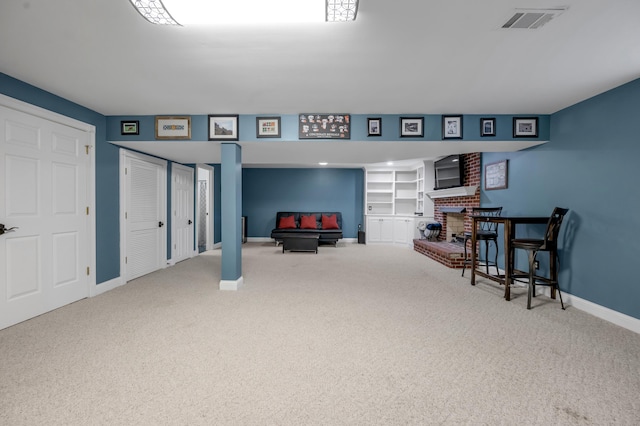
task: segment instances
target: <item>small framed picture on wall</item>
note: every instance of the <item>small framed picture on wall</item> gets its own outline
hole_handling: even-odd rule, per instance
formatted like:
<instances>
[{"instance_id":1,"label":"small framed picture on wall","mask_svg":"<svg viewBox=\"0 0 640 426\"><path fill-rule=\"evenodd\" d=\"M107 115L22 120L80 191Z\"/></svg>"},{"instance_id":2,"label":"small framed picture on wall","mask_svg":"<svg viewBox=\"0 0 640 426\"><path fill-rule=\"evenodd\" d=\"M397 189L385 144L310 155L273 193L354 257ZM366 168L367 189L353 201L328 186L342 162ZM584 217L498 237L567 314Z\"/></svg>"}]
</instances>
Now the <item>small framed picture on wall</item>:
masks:
<instances>
[{"instance_id":1,"label":"small framed picture on wall","mask_svg":"<svg viewBox=\"0 0 640 426\"><path fill-rule=\"evenodd\" d=\"M368 136L380 136L382 135L381 128L381 118L368 118Z\"/></svg>"},{"instance_id":2,"label":"small framed picture on wall","mask_svg":"<svg viewBox=\"0 0 640 426\"><path fill-rule=\"evenodd\" d=\"M480 133L481 137L485 137L496 136L496 118L480 118Z\"/></svg>"},{"instance_id":3,"label":"small framed picture on wall","mask_svg":"<svg viewBox=\"0 0 640 426\"><path fill-rule=\"evenodd\" d=\"M513 138L534 138L538 137L538 117L513 117Z\"/></svg>"},{"instance_id":4,"label":"small framed picture on wall","mask_svg":"<svg viewBox=\"0 0 640 426\"><path fill-rule=\"evenodd\" d=\"M456 115L454 116L442 116L442 139L462 139L463 136L462 131L462 115Z\"/></svg>"}]
</instances>

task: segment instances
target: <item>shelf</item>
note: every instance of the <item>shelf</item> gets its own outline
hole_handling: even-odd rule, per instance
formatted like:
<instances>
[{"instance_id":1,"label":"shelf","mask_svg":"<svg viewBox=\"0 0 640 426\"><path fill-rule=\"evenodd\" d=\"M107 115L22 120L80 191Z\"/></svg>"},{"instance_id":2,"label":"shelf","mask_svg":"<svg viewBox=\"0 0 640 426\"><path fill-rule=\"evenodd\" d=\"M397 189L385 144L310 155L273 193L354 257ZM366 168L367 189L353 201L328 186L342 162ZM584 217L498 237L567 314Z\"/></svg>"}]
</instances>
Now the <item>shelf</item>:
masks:
<instances>
[{"instance_id":1,"label":"shelf","mask_svg":"<svg viewBox=\"0 0 640 426\"><path fill-rule=\"evenodd\" d=\"M439 198L454 197L473 196L475 193L478 187L477 185L473 186L466 186L444 189L427 192L425 193L429 198L434 199Z\"/></svg>"}]
</instances>

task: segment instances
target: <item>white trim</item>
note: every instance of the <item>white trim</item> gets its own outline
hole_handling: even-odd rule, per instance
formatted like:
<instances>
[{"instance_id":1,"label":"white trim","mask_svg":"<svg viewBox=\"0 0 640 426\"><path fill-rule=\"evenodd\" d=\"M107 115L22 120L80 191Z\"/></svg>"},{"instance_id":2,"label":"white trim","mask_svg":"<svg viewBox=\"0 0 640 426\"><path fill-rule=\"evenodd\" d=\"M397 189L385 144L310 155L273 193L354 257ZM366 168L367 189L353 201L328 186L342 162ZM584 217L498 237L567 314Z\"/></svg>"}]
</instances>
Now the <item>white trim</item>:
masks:
<instances>
[{"instance_id":1,"label":"white trim","mask_svg":"<svg viewBox=\"0 0 640 426\"><path fill-rule=\"evenodd\" d=\"M92 287L92 291L90 297L94 297L112 290L116 288L125 284L121 277L118 277L111 280L103 282L99 284Z\"/></svg>"},{"instance_id":2,"label":"white trim","mask_svg":"<svg viewBox=\"0 0 640 426\"><path fill-rule=\"evenodd\" d=\"M243 284L243 278L242 276L236 280L221 280L219 286L219 290L230 291L237 291Z\"/></svg>"},{"instance_id":3,"label":"white trim","mask_svg":"<svg viewBox=\"0 0 640 426\"><path fill-rule=\"evenodd\" d=\"M167 219L166 215L167 209L167 161L165 160L128 150L124 148L120 148L119 153L119 202L120 208L119 217L120 227L119 225L120 239L120 275L125 285L126 283L126 272L127 236L125 215L127 206L126 198L127 190L125 171L127 157L160 165L163 169L161 180L163 198L161 210L162 210L162 220L165 225L165 232L163 232L162 245L161 250L160 269L166 268L167 259L166 236L167 232L166 229Z\"/></svg>"},{"instance_id":4,"label":"white trim","mask_svg":"<svg viewBox=\"0 0 640 426\"><path fill-rule=\"evenodd\" d=\"M88 265L90 269L90 273L87 279L87 293L90 298L93 294L93 290L96 285L96 211L95 193L95 160L96 130L95 126L61 114L34 105L0 93L0 105L27 114L82 131L88 133L88 143L90 144L89 155L89 164L87 168L85 177L87 185L86 201L89 211L87 229L87 237Z\"/></svg>"},{"instance_id":5,"label":"white trim","mask_svg":"<svg viewBox=\"0 0 640 426\"><path fill-rule=\"evenodd\" d=\"M563 300L565 307L569 305L575 308L634 332L640 334L640 319L632 317L622 313L568 293L562 291ZM550 287L539 287L536 290L537 294L542 294L547 297L550 297Z\"/></svg>"}]
</instances>

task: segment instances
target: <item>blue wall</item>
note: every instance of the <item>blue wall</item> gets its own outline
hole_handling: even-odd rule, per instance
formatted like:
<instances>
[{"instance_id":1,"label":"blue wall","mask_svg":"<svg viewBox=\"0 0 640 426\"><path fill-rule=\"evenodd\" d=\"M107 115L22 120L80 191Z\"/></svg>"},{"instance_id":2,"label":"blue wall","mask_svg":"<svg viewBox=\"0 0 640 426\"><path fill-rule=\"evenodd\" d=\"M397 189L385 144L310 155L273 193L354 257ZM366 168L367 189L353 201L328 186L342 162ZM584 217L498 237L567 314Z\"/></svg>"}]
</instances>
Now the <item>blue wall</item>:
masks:
<instances>
[{"instance_id":1,"label":"blue wall","mask_svg":"<svg viewBox=\"0 0 640 426\"><path fill-rule=\"evenodd\" d=\"M363 224L364 204L364 171L360 169L288 169L244 168L243 173L243 215L247 216L247 233L249 237L270 237L271 230L275 227L276 211L304 211L308 212L341 211L343 218L343 237L348 238L357 238L358 224Z\"/></svg>"},{"instance_id":2,"label":"blue wall","mask_svg":"<svg viewBox=\"0 0 640 426\"><path fill-rule=\"evenodd\" d=\"M640 287L634 266L640 251L640 239L636 238L635 231L640 228L640 195L637 187L640 152L640 79L627 84L560 111L551 116L551 141L545 145L514 153L488 153L481 156L484 164L507 158L509 162L508 190L482 191L481 205L503 205L505 214L540 215L548 216L556 205L572 209L562 225L560 244L560 288L574 295L640 319Z\"/></svg>"},{"instance_id":3,"label":"blue wall","mask_svg":"<svg viewBox=\"0 0 640 426\"><path fill-rule=\"evenodd\" d=\"M119 247L119 161L118 148L108 143L106 137L106 119L103 115L1 73L0 74L0 93L95 126L96 130L95 140L96 222L96 282L100 283L118 277L120 268Z\"/></svg>"}]
</instances>

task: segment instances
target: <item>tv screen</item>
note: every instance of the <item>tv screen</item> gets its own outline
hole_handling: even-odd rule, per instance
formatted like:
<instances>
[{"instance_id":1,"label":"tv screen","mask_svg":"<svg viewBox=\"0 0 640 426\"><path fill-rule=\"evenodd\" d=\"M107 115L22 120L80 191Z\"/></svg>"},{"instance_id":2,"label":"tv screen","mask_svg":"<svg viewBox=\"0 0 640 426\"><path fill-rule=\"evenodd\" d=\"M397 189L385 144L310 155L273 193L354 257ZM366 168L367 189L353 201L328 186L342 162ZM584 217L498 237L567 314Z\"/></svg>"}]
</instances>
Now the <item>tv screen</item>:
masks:
<instances>
[{"instance_id":1,"label":"tv screen","mask_svg":"<svg viewBox=\"0 0 640 426\"><path fill-rule=\"evenodd\" d=\"M464 172L463 155L450 155L434 162L435 176L435 190L457 187L463 186Z\"/></svg>"}]
</instances>

